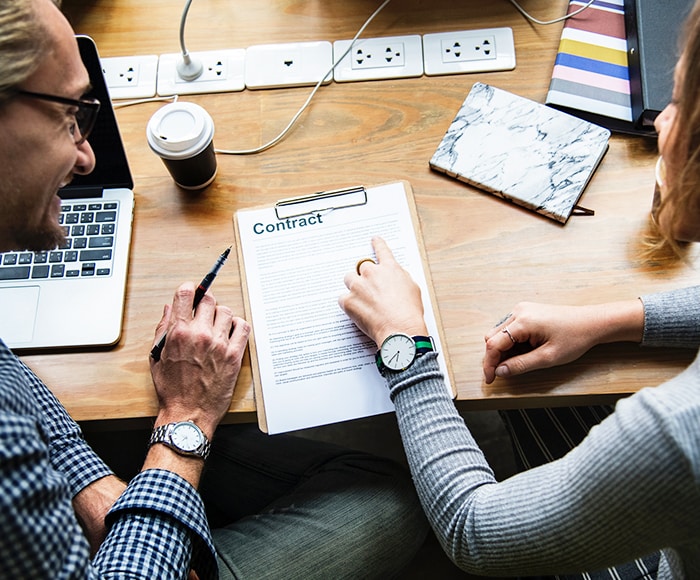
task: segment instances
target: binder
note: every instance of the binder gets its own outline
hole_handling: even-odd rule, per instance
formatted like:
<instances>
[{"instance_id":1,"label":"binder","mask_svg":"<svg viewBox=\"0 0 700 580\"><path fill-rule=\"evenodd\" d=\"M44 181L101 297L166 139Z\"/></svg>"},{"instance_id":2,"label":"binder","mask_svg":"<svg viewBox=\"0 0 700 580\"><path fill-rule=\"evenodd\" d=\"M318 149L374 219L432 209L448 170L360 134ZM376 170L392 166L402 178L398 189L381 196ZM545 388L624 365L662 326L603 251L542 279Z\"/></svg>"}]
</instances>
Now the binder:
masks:
<instances>
[{"instance_id":1,"label":"binder","mask_svg":"<svg viewBox=\"0 0 700 580\"><path fill-rule=\"evenodd\" d=\"M657 115L670 103L673 85L673 72L678 57L679 37L683 24L693 5L692 0L624 0L629 62L629 68L633 118L636 127L653 131L653 123Z\"/></svg>"},{"instance_id":2,"label":"binder","mask_svg":"<svg viewBox=\"0 0 700 580\"><path fill-rule=\"evenodd\" d=\"M620 133L653 135L653 131L636 129L633 119L627 50L624 0L614 0L604 3L597 2L575 17L565 20L545 104ZM582 4L581 0L569 0L568 14L580 9Z\"/></svg>"},{"instance_id":3,"label":"binder","mask_svg":"<svg viewBox=\"0 0 700 580\"><path fill-rule=\"evenodd\" d=\"M233 218L246 317L252 324L249 347L258 421L261 430L271 434L353 419L393 411L384 377L379 374L375 361L376 345L357 329L338 304L339 295L347 291L343 281L345 274L354 270L357 261L372 255L371 237L377 234L386 240L398 260L411 274L421 288L428 329L435 342L439 362L450 394L456 394L412 189L406 181L400 181L367 188L361 186L323 192L283 200L271 205L237 211Z\"/></svg>"}]
</instances>

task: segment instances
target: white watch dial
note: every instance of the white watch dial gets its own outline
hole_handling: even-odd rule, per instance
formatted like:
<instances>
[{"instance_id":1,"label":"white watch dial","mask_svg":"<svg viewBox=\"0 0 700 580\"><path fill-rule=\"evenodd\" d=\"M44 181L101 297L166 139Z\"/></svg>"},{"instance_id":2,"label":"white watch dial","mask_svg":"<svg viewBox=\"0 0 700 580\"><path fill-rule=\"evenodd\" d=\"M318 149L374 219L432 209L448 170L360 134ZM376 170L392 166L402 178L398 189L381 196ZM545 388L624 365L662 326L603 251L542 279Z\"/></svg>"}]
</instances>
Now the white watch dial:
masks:
<instances>
[{"instance_id":1,"label":"white watch dial","mask_svg":"<svg viewBox=\"0 0 700 580\"><path fill-rule=\"evenodd\" d=\"M202 445L203 439L201 432L196 426L191 423L183 422L174 426L171 433L171 440L174 445L183 450L189 452L195 451L197 449Z\"/></svg>"},{"instance_id":2,"label":"white watch dial","mask_svg":"<svg viewBox=\"0 0 700 580\"><path fill-rule=\"evenodd\" d=\"M386 367L391 370L402 370L408 368L414 360L416 352L416 346L414 341L409 335L396 334L387 338L382 345L380 351L381 360Z\"/></svg>"}]
</instances>

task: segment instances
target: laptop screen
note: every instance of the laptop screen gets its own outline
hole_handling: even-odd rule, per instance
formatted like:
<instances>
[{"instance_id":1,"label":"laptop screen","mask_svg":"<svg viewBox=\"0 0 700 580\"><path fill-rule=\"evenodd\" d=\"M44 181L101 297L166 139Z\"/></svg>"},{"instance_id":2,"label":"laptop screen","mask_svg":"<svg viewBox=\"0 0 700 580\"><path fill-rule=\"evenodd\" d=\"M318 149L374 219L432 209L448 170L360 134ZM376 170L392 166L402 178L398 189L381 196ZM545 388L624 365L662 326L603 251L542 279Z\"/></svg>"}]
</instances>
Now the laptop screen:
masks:
<instances>
[{"instance_id":1,"label":"laptop screen","mask_svg":"<svg viewBox=\"0 0 700 580\"><path fill-rule=\"evenodd\" d=\"M82 197L86 195L85 188L108 188L123 187L129 189L133 188L133 182L113 108L109 105L110 99L98 54L94 41L86 36L78 35L77 40L82 60L88 71L93 88L87 96L96 98L102 103L95 126L88 140L94 152L96 160L95 168L89 175L76 175L71 183L59 191L60 198Z\"/></svg>"}]
</instances>

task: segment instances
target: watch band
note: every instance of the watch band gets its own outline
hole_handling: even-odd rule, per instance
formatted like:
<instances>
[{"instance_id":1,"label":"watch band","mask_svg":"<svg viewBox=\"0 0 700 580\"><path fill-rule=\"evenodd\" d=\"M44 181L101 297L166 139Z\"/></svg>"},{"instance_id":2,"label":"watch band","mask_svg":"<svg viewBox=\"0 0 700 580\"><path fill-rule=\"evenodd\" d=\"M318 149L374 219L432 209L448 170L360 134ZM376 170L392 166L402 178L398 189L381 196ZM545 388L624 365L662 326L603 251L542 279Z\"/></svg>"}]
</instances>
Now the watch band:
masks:
<instances>
[{"instance_id":1,"label":"watch band","mask_svg":"<svg viewBox=\"0 0 700 580\"><path fill-rule=\"evenodd\" d=\"M433 338L430 336L414 336L412 337L416 345L416 357L422 356L425 353L434 351L435 349Z\"/></svg>"},{"instance_id":2,"label":"watch band","mask_svg":"<svg viewBox=\"0 0 700 580\"><path fill-rule=\"evenodd\" d=\"M435 347L433 339L431 336L422 336L419 335L411 337L415 344L416 348L414 360L419 357L429 352L435 351ZM383 376L390 371L384 364L381 357L381 347L375 355L375 361L379 371Z\"/></svg>"},{"instance_id":3,"label":"watch band","mask_svg":"<svg viewBox=\"0 0 700 580\"><path fill-rule=\"evenodd\" d=\"M191 457L197 457L206 460L209 455L211 447L211 443L200 429L192 420L188 421L178 422L164 424L154 428L151 434L148 445L149 449L153 444L162 443L180 455ZM202 439L202 444L197 448L191 451L186 450L181 448L174 443L171 438L171 434L176 425L181 423L188 423L195 427L201 435Z\"/></svg>"}]
</instances>

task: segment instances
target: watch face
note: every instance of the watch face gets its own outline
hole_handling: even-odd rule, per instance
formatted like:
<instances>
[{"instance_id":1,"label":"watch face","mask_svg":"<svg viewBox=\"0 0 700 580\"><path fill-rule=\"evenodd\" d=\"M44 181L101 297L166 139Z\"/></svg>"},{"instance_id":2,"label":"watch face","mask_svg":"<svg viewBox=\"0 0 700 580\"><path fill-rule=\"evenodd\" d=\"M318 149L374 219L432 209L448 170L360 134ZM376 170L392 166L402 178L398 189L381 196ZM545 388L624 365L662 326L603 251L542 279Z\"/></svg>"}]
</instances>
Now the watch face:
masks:
<instances>
[{"instance_id":1,"label":"watch face","mask_svg":"<svg viewBox=\"0 0 700 580\"><path fill-rule=\"evenodd\" d=\"M196 450L202 445L203 437L199 429L191 423L183 422L173 426L170 437L173 444L180 449L184 451L191 452Z\"/></svg>"},{"instance_id":2,"label":"watch face","mask_svg":"<svg viewBox=\"0 0 700 580\"><path fill-rule=\"evenodd\" d=\"M416 346L414 340L409 336L400 334L396 334L387 338L382 345L380 351L380 355L383 363L388 369L397 371L407 369L414 360L416 352Z\"/></svg>"}]
</instances>

